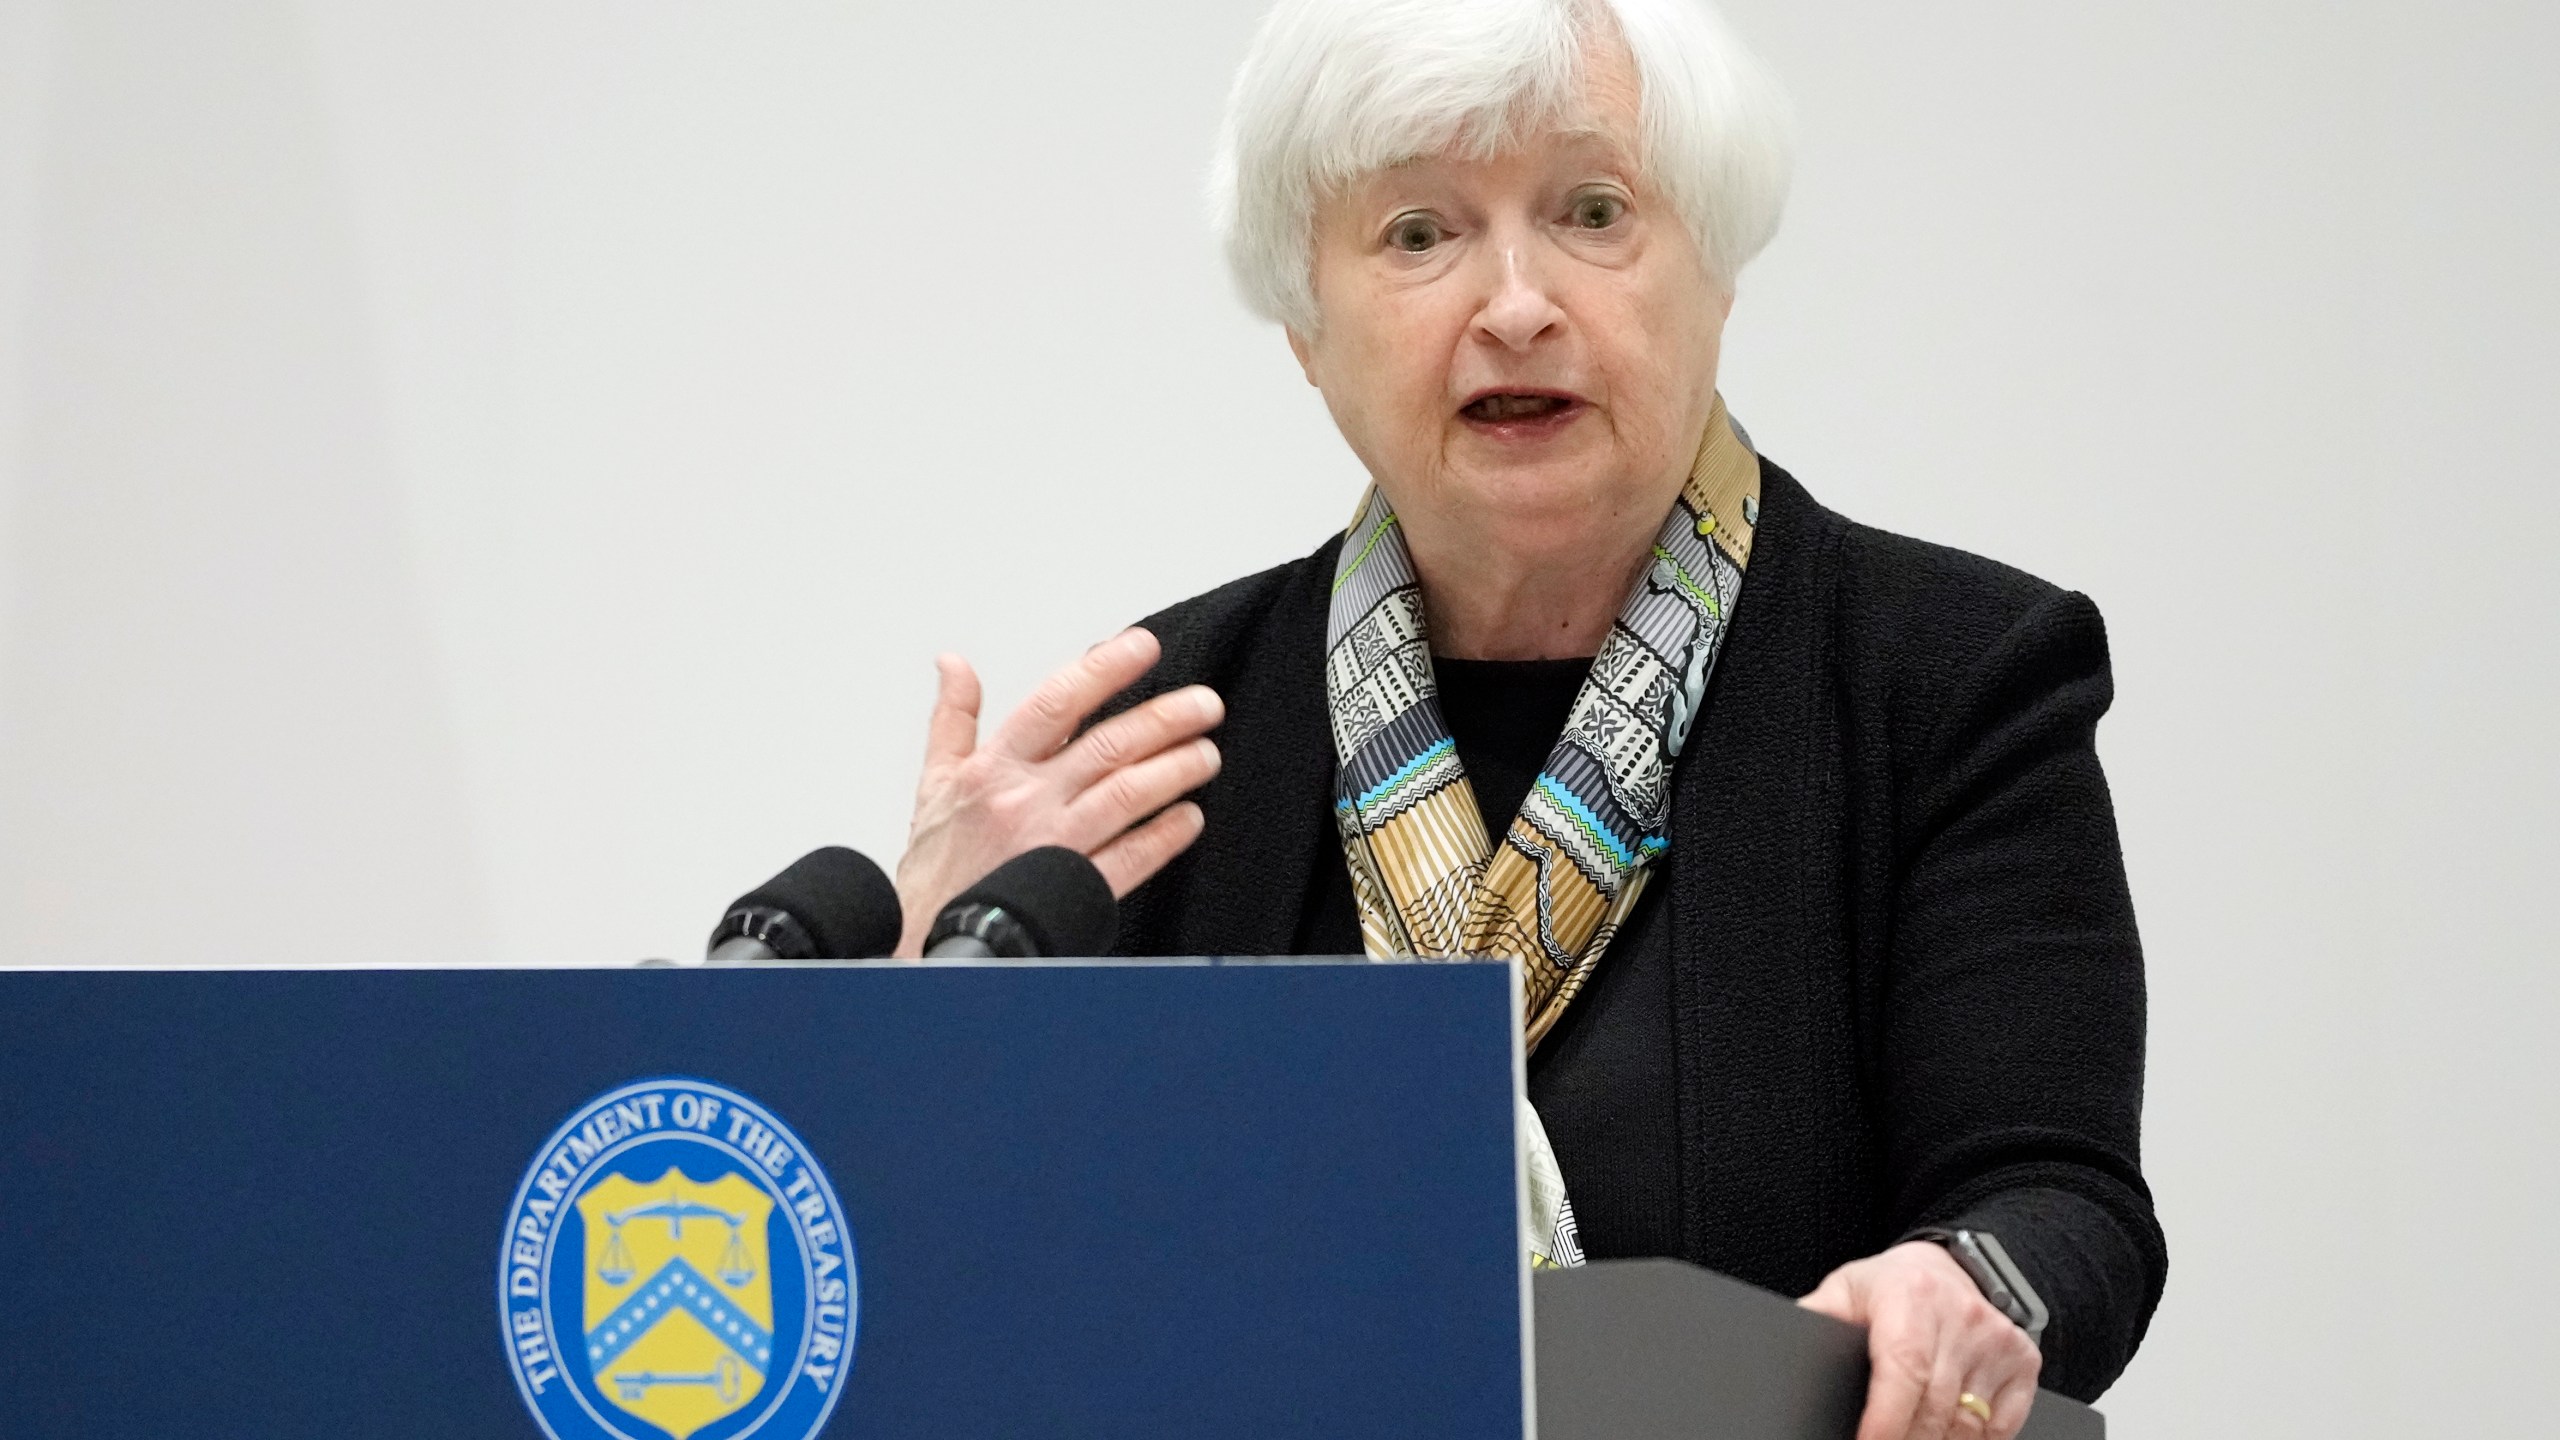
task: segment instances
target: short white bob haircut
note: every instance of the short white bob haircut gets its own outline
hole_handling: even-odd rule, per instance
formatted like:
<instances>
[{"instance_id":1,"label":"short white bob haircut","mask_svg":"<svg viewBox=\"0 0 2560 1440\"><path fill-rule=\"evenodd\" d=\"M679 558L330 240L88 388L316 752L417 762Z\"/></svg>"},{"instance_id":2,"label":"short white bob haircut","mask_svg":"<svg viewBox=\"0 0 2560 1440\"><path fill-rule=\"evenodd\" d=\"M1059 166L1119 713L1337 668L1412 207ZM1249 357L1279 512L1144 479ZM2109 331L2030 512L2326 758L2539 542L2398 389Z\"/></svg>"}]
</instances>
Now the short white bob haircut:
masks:
<instances>
[{"instance_id":1,"label":"short white bob haircut","mask_svg":"<svg viewBox=\"0 0 2560 1440\"><path fill-rule=\"evenodd\" d=\"M1312 220L1321 196L1374 171L1460 143L1486 156L1572 115L1588 49L1622 42L1640 86L1640 167L1686 223L1715 283L1724 289L1776 233L1792 170L1792 114L1779 84L1702 0L1280 0L1264 21L1231 91L1210 186L1211 214L1244 299L1258 313L1312 337L1319 322L1311 277Z\"/></svg>"}]
</instances>

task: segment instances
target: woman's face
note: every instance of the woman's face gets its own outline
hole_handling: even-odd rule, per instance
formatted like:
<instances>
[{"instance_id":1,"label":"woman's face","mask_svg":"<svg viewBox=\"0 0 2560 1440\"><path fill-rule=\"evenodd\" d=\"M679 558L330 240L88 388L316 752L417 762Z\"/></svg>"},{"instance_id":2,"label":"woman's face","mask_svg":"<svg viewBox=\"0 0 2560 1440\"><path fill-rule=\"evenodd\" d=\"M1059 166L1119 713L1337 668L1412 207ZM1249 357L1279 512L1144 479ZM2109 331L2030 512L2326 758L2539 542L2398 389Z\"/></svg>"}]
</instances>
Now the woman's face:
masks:
<instances>
[{"instance_id":1,"label":"woman's face","mask_svg":"<svg viewBox=\"0 0 2560 1440\"><path fill-rule=\"evenodd\" d=\"M1599 51L1587 68L1583 129L1545 133L1521 149L1483 160L1445 152L1380 171L1324 200L1315 218L1313 275L1321 333L1289 340L1345 436L1417 540L1431 529L1451 541L1490 542L1525 556L1574 553L1590 540L1661 518L1684 480L1709 415L1729 294L1711 283L1690 232L1634 167L1638 90L1624 55Z\"/></svg>"}]
</instances>

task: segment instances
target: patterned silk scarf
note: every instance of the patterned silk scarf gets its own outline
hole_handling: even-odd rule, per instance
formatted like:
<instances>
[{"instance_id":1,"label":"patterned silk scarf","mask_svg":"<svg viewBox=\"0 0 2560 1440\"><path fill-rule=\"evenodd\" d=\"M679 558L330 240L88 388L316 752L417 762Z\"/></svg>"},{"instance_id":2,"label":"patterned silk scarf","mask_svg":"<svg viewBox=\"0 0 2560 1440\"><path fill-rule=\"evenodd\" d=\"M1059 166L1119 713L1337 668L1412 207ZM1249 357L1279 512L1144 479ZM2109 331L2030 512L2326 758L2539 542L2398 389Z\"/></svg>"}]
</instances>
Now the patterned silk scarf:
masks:
<instances>
[{"instance_id":1,"label":"patterned silk scarf","mask_svg":"<svg viewBox=\"0 0 2560 1440\"><path fill-rule=\"evenodd\" d=\"M1666 848L1671 767L1684 746L1737 602L1758 513L1758 462L1718 396L1688 480L1655 540L1652 562L1615 619L1552 752L1499 846L1489 835L1437 703L1421 589L1393 510L1373 486L1340 550L1329 615L1326 682L1338 762L1335 810L1368 953L1374 957L1518 956L1524 964L1526 1044L1533 1050L1584 986ZM1550 1235L1533 1222L1531 1246L1542 1263L1576 1263L1570 1206L1533 1114L1522 1117L1533 1138L1531 1164L1536 1210L1560 1216Z\"/></svg>"}]
</instances>

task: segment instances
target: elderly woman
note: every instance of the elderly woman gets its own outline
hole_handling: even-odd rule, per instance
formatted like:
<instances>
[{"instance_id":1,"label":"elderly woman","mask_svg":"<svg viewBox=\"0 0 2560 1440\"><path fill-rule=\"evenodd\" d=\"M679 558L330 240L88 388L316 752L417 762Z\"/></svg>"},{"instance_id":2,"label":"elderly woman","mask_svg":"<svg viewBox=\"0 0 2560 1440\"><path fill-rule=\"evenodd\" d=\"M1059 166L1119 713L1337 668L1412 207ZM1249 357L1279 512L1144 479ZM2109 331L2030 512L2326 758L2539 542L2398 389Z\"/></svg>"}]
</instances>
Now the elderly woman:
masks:
<instances>
[{"instance_id":1,"label":"elderly woman","mask_svg":"<svg viewBox=\"0 0 2560 1440\"><path fill-rule=\"evenodd\" d=\"M1861 527L1823 508L1728 417L1715 382L1735 274L1774 233L1788 172L1783 101L1743 49L1691 0L1283 0L1262 30L1233 94L1215 188L1231 260L1247 298L1274 320L1373 482L1348 530L1301 559L1180 604L1086 653L979 744L975 677L947 656L901 889L915 932L966 882L1029 845L1064 842L1089 852L1120 891L1129 952L1520 956L1526 968L1530 1093L1567 1193L1541 1257L1683 1256L1870 1327L1875 1376L1861 1438L2016 1433L2038 1384L2094 1398L2126 1365L2162 1289L2166 1250L2136 1158L2145 1003L2138 945L2094 729L2112 694L2103 629L2090 601L1988 561Z\"/></svg>"}]
</instances>

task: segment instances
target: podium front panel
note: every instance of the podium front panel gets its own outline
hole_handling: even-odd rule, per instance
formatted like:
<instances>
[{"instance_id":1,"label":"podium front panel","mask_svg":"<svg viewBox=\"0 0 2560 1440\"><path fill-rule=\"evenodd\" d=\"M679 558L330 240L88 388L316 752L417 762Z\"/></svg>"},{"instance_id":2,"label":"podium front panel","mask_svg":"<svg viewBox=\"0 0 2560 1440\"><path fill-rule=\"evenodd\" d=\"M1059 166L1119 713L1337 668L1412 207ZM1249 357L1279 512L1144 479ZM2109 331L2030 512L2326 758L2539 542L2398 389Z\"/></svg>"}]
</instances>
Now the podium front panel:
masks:
<instances>
[{"instance_id":1,"label":"podium front panel","mask_svg":"<svg viewBox=\"0 0 2560 1440\"><path fill-rule=\"evenodd\" d=\"M1513 981L1503 965L1254 964L585 970L0 971L0 1424L11 1437L618 1435L633 1440L802 1440L803 1436L1250 1434L1481 1436L1522 1434L1523 1293L1515 1185Z\"/></svg>"}]
</instances>

